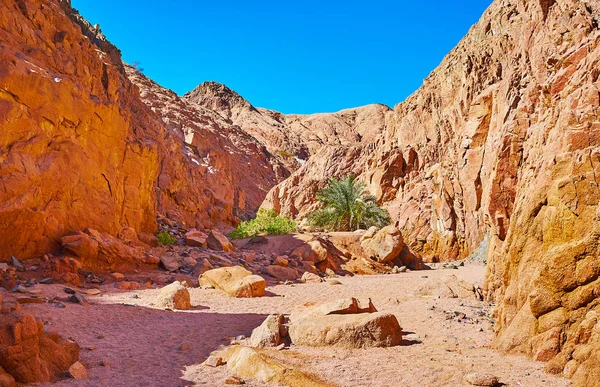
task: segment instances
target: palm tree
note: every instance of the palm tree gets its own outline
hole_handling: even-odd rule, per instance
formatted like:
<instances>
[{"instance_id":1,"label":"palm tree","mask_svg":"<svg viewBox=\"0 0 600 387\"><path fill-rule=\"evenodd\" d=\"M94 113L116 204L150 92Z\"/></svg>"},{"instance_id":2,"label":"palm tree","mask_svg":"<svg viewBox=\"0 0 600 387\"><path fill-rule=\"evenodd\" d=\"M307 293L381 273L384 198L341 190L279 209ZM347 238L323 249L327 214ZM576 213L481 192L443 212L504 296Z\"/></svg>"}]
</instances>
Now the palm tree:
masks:
<instances>
[{"instance_id":1,"label":"palm tree","mask_svg":"<svg viewBox=\"0 0 600 387\"><path fill-rule=\"evenodd\" d=\"M334 178L330 179L327 187L317 192L316 198L323 204L323 208L315 211L307 216L308 221L315 226L324 227L338 231L349 231L361 228L368 228L372 226L382 227L390 223L390 218L387 210L383 209L378 205L376 197L370 194L366 189L366 185L357 181L355 177L350 175L342 178L338 180Z\"/></svg>"}]
</instances>

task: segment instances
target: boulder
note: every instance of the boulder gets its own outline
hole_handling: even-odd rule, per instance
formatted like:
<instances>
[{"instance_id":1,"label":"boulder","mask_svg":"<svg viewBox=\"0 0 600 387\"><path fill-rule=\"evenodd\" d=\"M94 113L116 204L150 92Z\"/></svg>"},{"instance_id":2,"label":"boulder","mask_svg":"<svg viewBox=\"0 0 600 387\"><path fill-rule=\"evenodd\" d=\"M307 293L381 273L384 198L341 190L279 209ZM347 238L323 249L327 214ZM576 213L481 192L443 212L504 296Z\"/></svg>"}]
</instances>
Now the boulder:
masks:
<instances>
[{"instance_id":1,"label":"boulder","mask_svg":"<svg viewBox=\"0 0 600 387\"><path fill-rule=\"evenodd\" d=\"M85 229L72 235L65 236L61 240L62 245L67 252L75 255L82 264L83 269L94 271L130 271L144 264L150 264L154 263L147 259L141 247L133 247L129 246L122 241L108 234L91 229Z\"/></svg>"},{"instance_id":2,"label":"boulder","mask_svg":"<svg viewBox=\"0 0 600 387\"><path fill-rule=\"evenodd\" d=\"M264 273L265 273L276 279L283 281L291 281L295 280L298 276L298 272L292 268L275 265L270 265L263 268Z\"/></svg>"},{"instance_id":3,"label":"boulder","mask_svg":"<svg viewBox=\"0 0 600 387\"><path fill-rule=\"evenodd\" d=\"M76 343L64 339L57 334L46 334L41 320L36 320L32 315L15 311L10 312L4 305L0 320L0 366L6 374L11 375L18 383L29 383L48 382L58 379L79 357L79 347ZM4 380L11 380L7 376Z\"/></svg>"},{"instance_id":4,"label":"boulder","mask_svg":"<svg viewBox=\"0 0 600 387\"><path fill-rule=\"evenodd\" d=\"M227 237L217 230L213 228L210 232L206 240L208 248L218 251L229 252L236 250Z\"/></svg>"},{"instance_id":5,"label":"boulder","mask_svg":"<svg viewBox=\"0 0 600 387\"><path fill-rule=\"evenodd\" d=\"M178 270L182 265L178 256L171 253L166 253L168 254L164 254L159 257L161 264L167 271L173 272Z\"/></svg>"},{"instance_id":6,"label":"boulder","mask_svg":"<svg viewBox=\"0 0 600 387\"><path fill-rule=\"evenodd\" d=\"M88 379L88 375L87 370L83 364L78 361L71 365L68 371L68 375L72 378L78 380L83 380Z\"/></svg>"},{"instance_id":7,"label":"boulder","mask_svg":"<svg viewBox=\"0 0 600 387\"><path fill-rule=\"evenodd\" d=\"M261 277L256 275L240 266L235 266L231 267L227 267L210 270L202 274L199 278L199 286L211 286L224 291L228 294L235 297L242 298L259 297L263 296L266 286L266 281Z\"/></svg>"},{"instance_id":8,"label":"boulder","mask_svg":"<svg viewBox=\"0 0 600 387\"><path fill-rule=\"evenodd\" d=\"M192 229L185 234L185 242L186 246L195 247L207 247L207 240L208 236L204 233L195 229Z\"/></svg>"},{"instance_id":9,"label":"boulder","mask_svg":"<svg viewBox=\"0 0 600 387\"><path fill-rule=\"evenodd\" d=\"M259 348L268 347L275 347L281 344L283 337L287 335L287 332L283 325L284 323L284 316L274 314L267 317L261 325L253 330L250 339L250 346Z\"/></svg>"},{"instance_id":10,"label":"boulder","mask_svg":"<svg viewBox=\"0 0 600 387\"><path fill-rule=\"evenodd\" d=\"M301 282L308 283L319 283L324 281L323 279L316 274L312 273L307 271L307 272L304 273L301 278Z\"/></svg>"},{"instance_id":11,"label":"boulder","mask_svg":"<svg viewBox=\"0 0 600 387\"><path fill-rule=\"evenodd\" d=\"M480 294L474 285L463 280L460 280L454 275L443 278L435 278L428 280L425 284L421 285L414 291L414 295L422 297L445 298L458 298L465 299L480 300Z\"/></svg>"},{"instance_id":12,"label":"boulder","mask_svg":"<svg viewBox=\"0 0 600 387\"><path fill-rule=\"evenodd\" d=\"M328 258L328 251L326 246L318 237L294 249L290 255L292 257L296 257L302 261L306 261L311 262L315 264L324 261Z\"/></svg>"},{"instance_id":13,"label":"boulder","mask_svg":"<svg viewBox=\"0 0 600 387\"><path fill-rule=\"evenodd\" d=\"M474 372L466 375L465 380L470 384L475 386L490 387L497 385L499 381L497 377L492 375L478 372Z\"/></svg>"},{"instance_id":14,"label":"boulder","mask_svg":"<svg viewBox=\"0 0 600 387\"><path fill-rule=\"evenodd\" d=\"M400 230L393 226L386 226L377 232L371 237L366 237L371 234L371 230L363 236L364 239L362 240L361 245L370 256L378 261L383 263L391 261L398 257L405 245Z\"/></svg>"},{"instance_id":15,"label":"boulder","mask_svg":"<svg viewBox=\"0 0 600 387\"><path fill-rule=\"evenodd\" d=\"M184 285L184 284L178 281L176 281L160 289L160 290L156 303L157 306L172 309L187 310L191 308L190 295L188 289Z\"/></svg>"},{"instance_id":16,"label":"boulder","mask_svg":"<svg viewBox=\"0 0 600 387\"><path fill-rule=\"evenodd\" d=\"M320 305L306 305L298 311L294 312L290 317L289 330L289 335L292 342L297 345L318 346L332 346L346 348L385 347L400 345L402 341L402 330L395 315L377 312L370 300L360 301L354 298L337 300Z\"/></svg>"},{"instance_id":17,"label":"boulder","mask_svg":"<svg viewBox=\"0 0 600 387\"><path fill-rule=\"evenodd\" d=\"M323 381L315 375L304 372L284 363L280 360L274 358L264 351L246 347L238 346L234 346L227 349L223 356L228 368L241 377L255 379L262 382L295 387L332 387L336 385Z\"/></svg>"}]
</instances>

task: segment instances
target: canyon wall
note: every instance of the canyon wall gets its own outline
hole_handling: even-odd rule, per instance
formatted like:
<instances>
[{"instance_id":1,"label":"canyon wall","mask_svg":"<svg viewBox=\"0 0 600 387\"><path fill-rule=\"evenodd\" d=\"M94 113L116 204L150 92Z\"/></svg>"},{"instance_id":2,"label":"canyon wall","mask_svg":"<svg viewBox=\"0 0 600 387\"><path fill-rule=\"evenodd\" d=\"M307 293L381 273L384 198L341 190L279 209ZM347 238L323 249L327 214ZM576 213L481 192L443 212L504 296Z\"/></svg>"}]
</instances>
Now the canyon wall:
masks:
<instances>
[{"instance_id":1,"label":"canyon wall","mask_svg":"<svg viewBox=\"0 0 600 387\"><path fill-rule=\"evenodd\" d=\"M516 1L500 0L493 3L480 20L424 82L423 86L386 117L386 129L373 143L329 148L312 157L288 179L272 189L263 205L300 219L315 207L314 195L330 176L352 173L368 184L402 230L413 253L433 261L460 258L470 253L489 231L487 297L497 301L498 333L496 345L505 350L518 351L549 362L549 370L573 377L578 385L588 385L599 376L600 323L599 319L600 263L598 248L599 194L600 64L599 32L600 4L596 1Z\"/></svg>"},{"instance_id":2,"label":"canyon wall","mask_svg":"<svg viewBox=\"0 0 600 387\"><path fill-rule=\"evenodd\" d=\"M156 197L154 192L159 154L158 145L143 140L147 133L159 133L162 123L151 114L145 114L148 110L135 95L134 87L126 80L118 50L71 12L67 3L55 1L1 1L0 6L0 158L0 261L8 259L13 254L25 258L57 250L60 237L72 230L91 226L116 234L125 223L141 231L154 232Z\"/></svg>"},{"instance_id":3,"label":"canyon wall","mask_svg":"<svg viewBox=\"0 0 600 387\"><path fill-rule=\"evenodd\" d=\"M125 225L141 232L156 232L156 215L164 215L202 229L223 225L231 226L254 215L269 188L289 174L286 168L257 141L220 115L200 107L193 107L123 64L119 50L107 41L97 26L92 26L70 7L70 1L48 0L0 2L0 235L0 261L8 260L12 254L25 259L60 250L60 237L87 227L117 235ZM145 99L140 99L140 88L129 80L128 75L140 85Z\"/></svg>"}]
</instances>

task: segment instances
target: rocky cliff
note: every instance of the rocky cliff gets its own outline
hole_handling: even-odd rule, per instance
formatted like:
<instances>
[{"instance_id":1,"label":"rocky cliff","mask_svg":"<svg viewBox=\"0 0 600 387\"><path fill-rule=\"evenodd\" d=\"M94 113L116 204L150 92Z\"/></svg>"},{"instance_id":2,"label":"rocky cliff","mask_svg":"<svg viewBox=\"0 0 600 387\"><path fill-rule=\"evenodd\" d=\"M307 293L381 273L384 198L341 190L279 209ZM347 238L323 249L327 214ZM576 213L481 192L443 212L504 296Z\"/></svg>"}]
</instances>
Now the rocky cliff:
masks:
<instances>
[{"instance_id":1,"label":"rocky cliff","mask_svg":"<svg viewBox=\"0 0 600 387\"><path fill-rule=\"evenodd\" d=\"M401 228L413 252L431 260L446 260L468 255L489 231L487 295L498 302L498 347L520 351L549 362L549 369L573 377L578 385L588 385L599 376L600 333L598 320L600 287L600 261L598 247L599 198L599 110L600 4L596 1L518 1L498 0L491 5L479 22L411 97L395 107L392 115L387 119L385 132L370 146L363 145L328 149L310 160L287 180L272 189L264 205L299 218L315 207L314 194L329 176L354 173L370 186Z\"/></svg>"},{"instance_id":2,"label":"rocky cliff","mask_svg":"<svg viewBox=\"0 0 600 387\"><path fill-rule=\"evenodd\" d=\"M206 109L192 108L173 93L161 88L123 64L119 50L107 41L97 26L93 27L72 9L69 1L45 0L41 1L3 1L0 5L0 134L0 261L7 260L12 254L24 259L59 250L61 236L88 227L117 235L125 225L141 232L156 232L156 215L165 215L200 228L211 228L221 223L231 225L254 214L270 188L288 174L285 168L257 141L217 114ZM128 74L140 87L128 80Z\"/></svg>"}]
</instances>

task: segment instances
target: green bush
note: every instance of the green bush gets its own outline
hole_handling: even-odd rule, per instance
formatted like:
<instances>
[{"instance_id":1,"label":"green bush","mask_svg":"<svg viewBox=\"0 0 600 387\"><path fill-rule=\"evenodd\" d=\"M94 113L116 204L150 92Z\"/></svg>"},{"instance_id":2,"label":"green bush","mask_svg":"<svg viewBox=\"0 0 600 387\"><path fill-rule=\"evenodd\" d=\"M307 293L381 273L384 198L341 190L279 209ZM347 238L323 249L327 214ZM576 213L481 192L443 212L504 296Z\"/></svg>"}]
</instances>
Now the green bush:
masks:
<instances>
[{"instance_id":1,"label":"green bush","mask_svg":"<svg viewBox=\"0 0 600 387\"><path fill-rule=\"evenodd\" d=\"M323 208L313 212L307 216L307 220L313 225L326 228L337 231L350 231L373 226L382 227L390 223L389 213L378 205L376 197L370 194L367 190L365 184L358 182L354 176L348 176L338 179L333 178L329 180L328 186L318 192L316 198L323 204Z\"/></svg>"},{"instance_id":2,"label":"green bush","mask_svg":"<svg viewBox=\"0 0 600 387\"><path fill-rule=\"evenodd\" d=\"M169 234L167 230L164 230L158 234L158 238L159 242L163 245L169 245L174 243L175 241L176 243L176 238L175 238Z\"/></svg>"},{"instance_id":3,"label":"green bush","mask_svg":"<svg viewBox=\"0 0 600 387\"><path fill-rule=\"evenodd\" d=\"M287 234L297 231L297 224L292 220L279 215L273 210L259 209L258 213L255 219L240 222L236 229L229 234L229 237L236 239L240 239L258 236L259 235L278 235Z\"/></svg>"}]
</instances>

